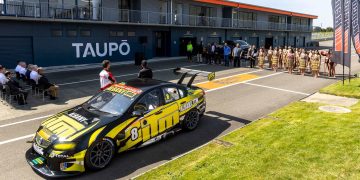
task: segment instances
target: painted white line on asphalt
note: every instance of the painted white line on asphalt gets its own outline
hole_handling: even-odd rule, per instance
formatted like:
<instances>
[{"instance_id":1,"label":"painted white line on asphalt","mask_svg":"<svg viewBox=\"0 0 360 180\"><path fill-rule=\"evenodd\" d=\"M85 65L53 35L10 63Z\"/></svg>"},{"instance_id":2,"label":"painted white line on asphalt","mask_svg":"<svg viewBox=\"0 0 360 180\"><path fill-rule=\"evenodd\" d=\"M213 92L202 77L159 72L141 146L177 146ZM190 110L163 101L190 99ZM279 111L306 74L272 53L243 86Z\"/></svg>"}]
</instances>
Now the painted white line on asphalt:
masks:
<instances>
[{"instance_id":1,"label":"painted white line on asphalt","mask_svg":"<svg viewBox=\"0 0 360 180\"><path fill-rule=\"evenodd\" d=\"M308 96L311 94L300 92L295 91L284 89L279 88L268 86L262 85L250 83L246 82L248 83L243 83L245 84L253 86L261 87L270 89L282 91L287 92L298 94Z\"/></svg>"},{"instance_id":2,"label":"painted white line on asphalt","mask_svg":"<svg viewBox=\"0 0 360 180\"><path fill-rule=\"evenodd\" d=\"M0 142L0 145L2 145L16 141L24 139L33 137L34 135L35 134L31 134L23 136L16 138L12 139Z\"/></svg>"},{"instance_id":3,"label":"painted white line on asphalt","mask_svg":"<svg viewBox=\"0 0 360 180\"><path fill-rule=\"evenodd\" d=\"M71 85L76 84L88 82L97 81L100 79L98 77L97 79L93 79L80 81L72 82L67 83L57 84L59 86ZM115 76L116 77L124 77L129 76L138 75L138 73L129 73L131 74L127 74ZM172 70L175 68L166 68L168 69L163 69L155 70L152 72L159 72ZM191 67L204 66L207 64L195 64L197 65L182 66L185 67Z\"/></svg>"},{"instance_id":4,"label":"painted white line on asphalt","mask_svg":"<svg viewBox=\"0 0 360 180\"><path fill-rule=\"evenodd\" d=\"M39 117L25 120L12 123L1 125L0 124L0 128L2 128L14 125L23 123L37 120L49 117L52 115L47 115L45 116Z\"/></svg>"},{"instance_id":5,"label":"painted white line on asphalt","mask_svg":"<svg viewBox=\"0 0 360 180\"><path fill-rule=\"evenodd\" d=\"M217 88L211 89L206 91L206 92L210 92L222 89L233 86L246 83L249 82L261 79L271 77L271 76L275 76L283 73L284 72L279 72L277 73L276 73L260 77L244 81L232 84L231 84Z\"/></svg>"}]
</instances>

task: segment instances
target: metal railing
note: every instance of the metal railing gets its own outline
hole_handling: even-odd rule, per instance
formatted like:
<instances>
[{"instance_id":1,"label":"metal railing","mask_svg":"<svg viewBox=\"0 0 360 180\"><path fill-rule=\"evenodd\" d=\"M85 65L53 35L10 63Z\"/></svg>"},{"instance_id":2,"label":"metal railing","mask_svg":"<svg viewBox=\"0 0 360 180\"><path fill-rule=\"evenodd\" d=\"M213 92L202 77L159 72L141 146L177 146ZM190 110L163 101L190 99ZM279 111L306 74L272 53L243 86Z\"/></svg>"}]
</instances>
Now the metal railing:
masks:
<instances>
[{"instance_id":1,"label":"metal railing","mask_svg":"<svg viewBox=\"0 0 360 180\"><path fill-rule=\"evenodd\" d=\"M311 31L313 27L309 26L281 23L276 23L265 21L246 21L227 18L200 16L181 14L175 14L156 12L132 10L100 7L99 8L93 7L70 6L60 8L56 7L51 7L46 3L13 3L0 4L0 16L11 16L22 17L43 18L62 19L77 20L101 21L112 22L132 23L157 25L162 24L166 25L185 26L216 27L240 29L263 30L297 31Z\"/></svg>"}]
</instances>

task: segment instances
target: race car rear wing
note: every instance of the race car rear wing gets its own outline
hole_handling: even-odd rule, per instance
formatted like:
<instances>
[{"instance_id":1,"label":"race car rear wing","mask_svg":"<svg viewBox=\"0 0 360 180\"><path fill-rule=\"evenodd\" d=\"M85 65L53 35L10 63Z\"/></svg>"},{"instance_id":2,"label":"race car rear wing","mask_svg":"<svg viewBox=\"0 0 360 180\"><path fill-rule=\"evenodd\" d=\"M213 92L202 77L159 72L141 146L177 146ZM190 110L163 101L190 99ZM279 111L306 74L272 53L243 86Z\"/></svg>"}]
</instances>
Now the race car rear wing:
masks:
<instances>
[{"instance_id":1,"label":"race car rear wing","mask_svg":"<svg viewBox=\"0 0 360 180\"><path fill-rule=\"evenodd\" d=\"M215 79L215 72L211 72L196 70L184 68L179 68L179 67L173 70L173 73L177 75L182 74L182 75L177 84L182 84L186 76L191 75L191 77L188 83L187 82L187 87L190 87L197 76L200 76L207 77L208 80L211 81Z\"/></svg>"}]
</instances>

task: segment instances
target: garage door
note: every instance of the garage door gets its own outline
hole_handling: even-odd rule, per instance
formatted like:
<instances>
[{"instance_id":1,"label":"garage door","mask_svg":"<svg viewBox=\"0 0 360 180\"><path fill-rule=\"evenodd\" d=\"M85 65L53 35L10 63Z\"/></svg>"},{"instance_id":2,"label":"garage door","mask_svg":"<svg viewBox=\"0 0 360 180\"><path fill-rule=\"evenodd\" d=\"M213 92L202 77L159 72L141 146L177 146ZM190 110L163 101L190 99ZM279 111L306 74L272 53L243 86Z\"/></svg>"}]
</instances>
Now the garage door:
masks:
<instances>
[{"instance_id":1,"label":"garage door","mask_svg":"<svg viewBox=\"0 0 360 180\"><path fill-rule=\"evenodd\" d=\"M30 37L0 37L0 64L8 68L8 69L12 69L16 66L16 62L19 60L24 61L28 63L33 63L33 57L32 38Z\"/></svg>"}]
</instances>

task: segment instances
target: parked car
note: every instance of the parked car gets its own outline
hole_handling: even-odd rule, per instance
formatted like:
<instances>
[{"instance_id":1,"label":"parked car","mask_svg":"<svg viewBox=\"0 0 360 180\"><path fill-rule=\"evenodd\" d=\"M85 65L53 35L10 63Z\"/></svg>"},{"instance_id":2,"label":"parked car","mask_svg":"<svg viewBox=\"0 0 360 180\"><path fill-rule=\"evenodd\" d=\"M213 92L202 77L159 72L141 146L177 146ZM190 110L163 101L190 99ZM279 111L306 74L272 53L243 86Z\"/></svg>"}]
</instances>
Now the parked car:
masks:
<instances>
[{"instance_id":1,"label":"parked car","mask_svg":"<svg viewBox=\"0 0 360 180\"><path fill-rule=\"evenodd\" d=\"M215 73L201 71L181 68L176 68L173 73L182 74L182 76L177 84L153 79L135 79L113 85L105 90L100 92L88 101L76 107L57 114L42 122L36 133L31 147L26 153L26 159L30 166L36 171L46 177L64 177L81 173L88 169L93 170L99 170L104 168L110 163L113 158L115 153L121 153L128 150L142 147L153 143L165 138L168 135L174 134L180 130L191 131L197 127L206 107L205 94L204 90L198 87L191 85L196 76L204 76L211 80L215 79ZM185 85L183 81L188 74L192 76L189 82Z\"/></svg>"}]
</instances>

